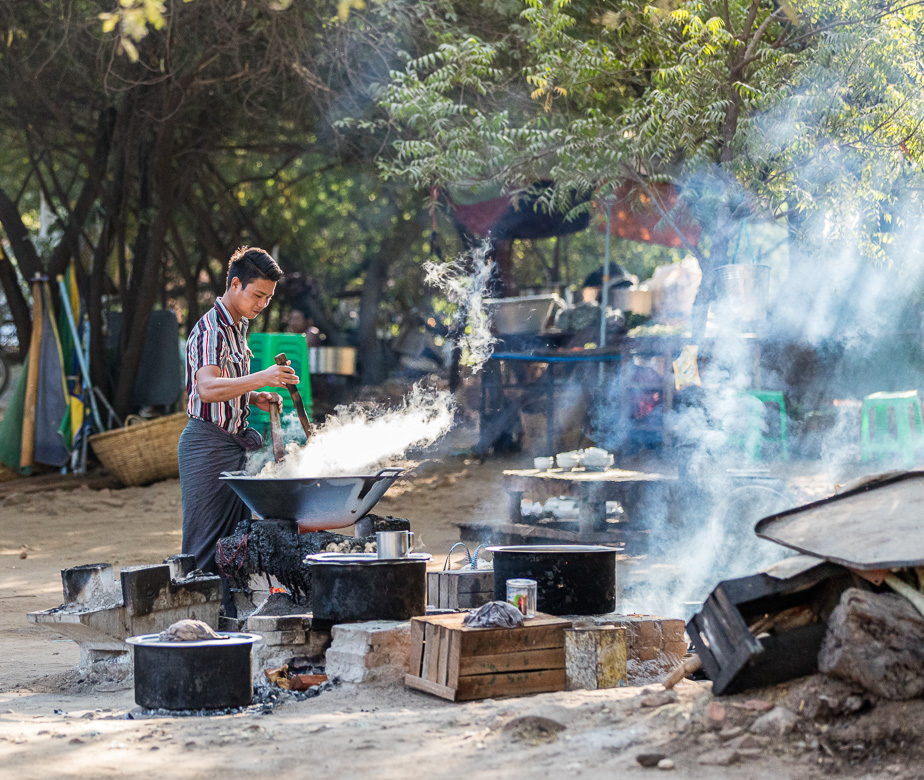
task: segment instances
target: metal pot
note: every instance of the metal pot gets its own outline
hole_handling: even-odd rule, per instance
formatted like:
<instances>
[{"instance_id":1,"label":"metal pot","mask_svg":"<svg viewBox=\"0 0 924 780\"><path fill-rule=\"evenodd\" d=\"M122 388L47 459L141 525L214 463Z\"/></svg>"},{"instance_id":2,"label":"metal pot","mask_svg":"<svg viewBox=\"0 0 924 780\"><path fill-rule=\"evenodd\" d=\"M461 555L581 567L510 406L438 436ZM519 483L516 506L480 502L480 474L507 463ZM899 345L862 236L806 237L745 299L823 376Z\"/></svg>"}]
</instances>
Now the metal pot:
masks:
<instances>
[{"instance_id":1,"label":"metal pot","mask_svg":"<svg viewBox=\"0 0 924 780\"><path fill-rule=\"evenodd\" d=\"M377 554L356 554L323 553L306 557L305 562L311 565L312 583L311 605L314 620L338 623L371 620L390 620L401 621L426 614L426 567L431 555L422 553L412 553L406 558L394 560L378 559Z\"/></svg>"},{"instance_id":2,"label":"metal pot","mask_svg":"<svg viewBox=\"0 0 924 780\"><path fill-rule=\"evenodd\" d=\"M769 301L770 266L753 263L744 263L721 266L715 269L716 279L716 312L719 319L740 323L756 323L766 319Z\"/></svg>"},{"instance_id":3,"label":"metal pot","mask_svg":"<svg viewBox=\"0 0 924 780\"><path fill-rule=\"evenodd\" d=\"M350 376L356 374L356 348L347 346L317 346L308 348L308 357L309 371L310 375L327 374Z\"/></svg>"},{"instance_id":4,"label":"metal pot","mask_svg":"<svg viewBox=\"0 0 924 780\"><path fill-rule=\"evenodd\" d=\"M225 472L221 477L259 518L296 521L300 532L336 529L351 525L367 514L402 473L401 468L387 468L371 476L347 476L331 478L257 478L244 472Z\"/></svg>"},{"instance_id":5,"label":"metal pot","mask_svg":"<svg viewBox=\"0 0 924 780\"><path fill-rule=\"evenodd\" d=\"M651 290L619 288L611 288L609 292L609 306L614 308L644 316L650 316L652 309L652 294Z\"/></svg>"},{"instance_id":6,"label":"metal pot","mask_svg":"<svg viewBox=\"0 0 924 780\"><path fill-rule=\"evenodd\" d=\"M556 293L548 295L527 296L497 299L484 299L484 305L491 322L491 332L504 335L537 334L552 322L557 311L565 305Z\"/></svg>"},{"instance_id":7,"label":"metal pot","mask_svg":"<svg viewBox=\"0 0 924 780\"><path fill-rule=\"evenodd\" d=\"M608 547L585 545L524 545L487 547L493 554L495 600L506 600L506 583L508 579L531 579L537 582L537 611L555 615L585 615L609 613L616 609L616 550Z\"/></svg>"},{"instance_id":8,"label":"metal pot","mask_svg":"<svg viewBox=\"0 0 924 780\"><path fill-rule=\"evenodd\" d=\"M224 639L189 642L173 642L161 641L158 634L141 635L127 638L126 642L133 647L134 663L135 700L138 705L146 709L189 710L234 708L248 706L253 698L252 671L252 645L262 639L258 634L231 632L219 632Z\"/></svg>"}]
</instances>

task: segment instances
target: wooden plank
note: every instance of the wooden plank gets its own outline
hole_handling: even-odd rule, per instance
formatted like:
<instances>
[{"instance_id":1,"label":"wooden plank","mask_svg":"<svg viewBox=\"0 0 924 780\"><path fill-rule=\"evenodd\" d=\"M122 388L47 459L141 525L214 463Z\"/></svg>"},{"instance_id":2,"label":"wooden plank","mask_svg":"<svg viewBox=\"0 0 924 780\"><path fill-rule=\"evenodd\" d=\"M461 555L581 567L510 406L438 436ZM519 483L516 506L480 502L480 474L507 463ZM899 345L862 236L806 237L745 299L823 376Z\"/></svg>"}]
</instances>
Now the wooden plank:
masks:
<instances>
[{"instance_id":1,"label":"wooden plank","mask_svg":"<svg viewBox=\"0 0 924 780\"><path fill-rule=\"evenodd\" d=\"M553 623L530 626L515 629L485 629L461 632L461 656L469 656L486 655L518 651L564 647L564 629L571 626L571 622L557 620Z\"/></svg>"},{"instance_id":2,"label":"wooden plank","mask_svg":"<svg viewBox=\"0 0 924 780\"><path fill-rule=\"evenodd\" d=\"M565 650L563 646L558 648L475 656L465 656L460 659L459 670L460 677L483 674L536 670L560 669L565 667Z\"/></svg>"},{"instance_id":3,"label":"wooden plank","mask_svg":"<svg viewBox=\"0 0 924 780\"><path fill-rule=\"evenodd\" d=\"M423 657L424 637L424 624L415 620L411 620L411 640L409 662L409 668L412 674L421 675L421 670Z\"/></svg>"},{"instance_id":4,"label":"wooden plank","mask_svg":"<svg viewBox=\"0 0 924 780\"><path fill-rule=\"evenodd\" d=\"M448 685L454 688L458 686L460 674L461 650L461 631L451 631L449 638L448 675L447 680Z\"/></svg>"},{"instance_id":5,"label":"wooden plank","mask_svg":"<svg viewBox=\"0 0 924 780\"><path fill-rule=\"evenodd\" d=\"M434 695L455 702L457 693L455 689L447 686L436 683L409 674L405 676L405 685L410 688Z\"/></svg>"},{"instance_id":6,"label":"wooden plank","mask_svg":"<svg viewBox=\"0 0 924 780\"><path fill-rule=\"evenodd\" d=\"M427 604L438 607L440 606L440 572L427 572Z\"/></svg>"},{"instance_id":7,"label":"wooden plank","mask_svg":"<svg viewBox=\"0 0 924 780\"><path fill-rule=\"evenodd\" d=\"M514 696L543 692L560 691L565 690L565 669L560 669L504 674L487 674L460 678L455 697L456 701Z\"/></svg>"},{"instance_id":8,"label":"wooden plank","mask_svg":"<svg viewBox=\"0 0 924 780\"><path fill-rule=\"evenodd\" d=\"M438 626L439 640L439 656L438 663L437 682L441 684L447 684L448 678L448 665L450 644L451 630L444 626Z\"/></svg>"},{"instance_id":9,"label":"wooden plank","mask_svg":"<svg viewBox=\"0 0 924 780\"><path fill-rule=\"evenodd\" d=\"M428 623L424 626L424 647L423 660L421 670L421 677L432 682L436 682L436 670L438 659L438 626Z\"/></svg>"}]
</instances>

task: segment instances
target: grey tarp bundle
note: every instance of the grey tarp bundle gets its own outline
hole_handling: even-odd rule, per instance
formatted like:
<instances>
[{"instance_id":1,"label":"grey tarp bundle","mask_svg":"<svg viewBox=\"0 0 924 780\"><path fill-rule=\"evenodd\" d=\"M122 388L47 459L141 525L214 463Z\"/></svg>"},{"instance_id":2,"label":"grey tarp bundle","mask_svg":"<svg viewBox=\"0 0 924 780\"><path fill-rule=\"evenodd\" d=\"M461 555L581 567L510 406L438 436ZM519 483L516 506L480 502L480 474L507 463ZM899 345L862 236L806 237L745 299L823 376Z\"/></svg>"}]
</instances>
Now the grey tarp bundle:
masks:
<instances>
[{"instance_id":1,"label":"grey tarp bundle","mask_svg":"<svg viewBox=\"0 0 924 780\"><path fill-rule=\"evenodd\" d=\"M250 511L230 487L219 479L222 472L241 470L244 466L247 451L258 449L263 441L255 430L247 427L240 435L233 435L216 425L191 417L181 436L178 449L183 517L182 553L195 555L196 567L204 571L220 574L214 555L219 538L230 536L239 522L250 517ZM226 587L224 604L228 606L230 598Z\"/></svg>"}]
</instances>

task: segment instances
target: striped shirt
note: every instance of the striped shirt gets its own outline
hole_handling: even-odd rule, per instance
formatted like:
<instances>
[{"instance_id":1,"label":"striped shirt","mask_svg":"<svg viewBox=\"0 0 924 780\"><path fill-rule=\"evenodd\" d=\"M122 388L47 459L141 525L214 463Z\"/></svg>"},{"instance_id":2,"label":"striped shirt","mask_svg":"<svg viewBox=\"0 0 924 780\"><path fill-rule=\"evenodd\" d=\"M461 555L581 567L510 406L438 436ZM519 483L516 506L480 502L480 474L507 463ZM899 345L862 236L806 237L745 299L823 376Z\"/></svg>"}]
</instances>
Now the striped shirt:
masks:
<instances>
[{"instance_id":1,"label":"striped shirt","mask_svg":"<svg viewBox=\"0 0 924 780\"><path fill-rule=\"evenodd\" d=\"M187 413L190 417L210 422L233 434L238 434L245 428L249 412L249 406L245 395L224 402L202 403L197 391L196 372L205 365L219 366L221 377L238 378L249 374L251 353L247 345L246 337L249 321L242 317L240 324L235 324L229 312L220 299L216 299L215 306L200 319L188 336L186 356L186 385L188 397Z\"/></svg>"}]
</instances>

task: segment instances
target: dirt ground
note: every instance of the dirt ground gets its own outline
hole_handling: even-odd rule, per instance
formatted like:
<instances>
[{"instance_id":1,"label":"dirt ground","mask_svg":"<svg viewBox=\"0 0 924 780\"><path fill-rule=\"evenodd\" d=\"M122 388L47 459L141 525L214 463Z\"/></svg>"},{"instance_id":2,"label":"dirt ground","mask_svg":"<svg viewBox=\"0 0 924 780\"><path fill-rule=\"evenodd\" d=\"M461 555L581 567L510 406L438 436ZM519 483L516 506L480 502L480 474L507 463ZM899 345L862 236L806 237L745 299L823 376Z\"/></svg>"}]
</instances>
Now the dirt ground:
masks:
<instances>
[{"instance_id":1,"label":"dirt ground","mask_svg":"<svg viewBox=\"0 0 924 780\"><path fill-rule=\"evenodd\" d=\"M648 699L659 686L588 692L554 693L516 699L453 704L400 687L336 688L306 701L287 701L266 714L261 711L210 717L142 717L134 705L131 682L84 679L72 669L80 657L76 645L28 623L24 614L61 603L60 569L79 564L111 561L116 567L157 562L181 549L180 484L170 481L143 488L8 496L0 507L0 776L22 778L84 778L164 775L177 778L248 777L256 773L282 778L316 775L400 778L414 775L508 778L559 775L593 778L656 772L636 763L638 753L662 753L675 763L674 775L685 778L923 777L919 762L924 710L918 703L876 706L862 698L849 715L831 720L831 701L844 701L843 692L830 692L820 677L724 700L723 716L717 720L708 683L682 682L676 700ZM439 557L459 538L455 523L462 519L500 519L507 509L498 498L502 468L523 465L523 459L477 461L451 455L390 492L375 511L410 518L419 545ZM720 761L724 742L744 734L768 703L781 703L802 714L787 737L754 736L732 766L700 764L703 753ZM805 495L819 488L806 484Z\"/></svg>"}]
</instances>

